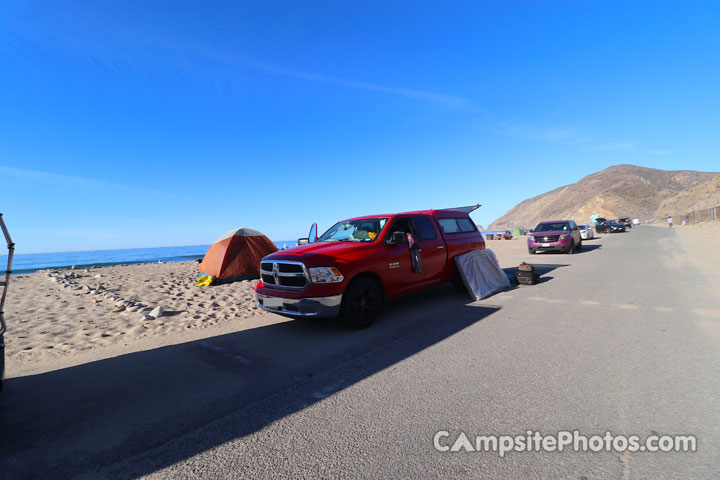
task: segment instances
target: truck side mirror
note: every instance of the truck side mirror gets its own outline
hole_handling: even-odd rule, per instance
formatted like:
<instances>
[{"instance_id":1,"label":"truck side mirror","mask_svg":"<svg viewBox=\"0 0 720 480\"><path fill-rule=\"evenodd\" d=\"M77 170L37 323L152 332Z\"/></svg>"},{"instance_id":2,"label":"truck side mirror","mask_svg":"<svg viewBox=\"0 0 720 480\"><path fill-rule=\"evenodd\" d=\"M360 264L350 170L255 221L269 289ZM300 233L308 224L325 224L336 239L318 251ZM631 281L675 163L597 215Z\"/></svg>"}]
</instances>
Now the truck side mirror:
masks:
<instances>
[{"instance_id":1,"label":"truck side mirror","mask_svg":"<svg viewBox=\"0 0 720 480\"><path fill-rule=\"evenodd\" d=\"M393 232L390 237L386 242L387 245L391 245L405 243L407 242L407 238L405 233L399 232Z\"/></svg>"},{"instance_id":2,"label":"truck side mirror","mask_svg":"<svg viewBox=\"0 0 720 480\"><path fill-rule=\"evenodd\" d=\"M309 243L309 238L299 238L297 244L300 245L304 245Z\"/></svg>"}]
</instances>

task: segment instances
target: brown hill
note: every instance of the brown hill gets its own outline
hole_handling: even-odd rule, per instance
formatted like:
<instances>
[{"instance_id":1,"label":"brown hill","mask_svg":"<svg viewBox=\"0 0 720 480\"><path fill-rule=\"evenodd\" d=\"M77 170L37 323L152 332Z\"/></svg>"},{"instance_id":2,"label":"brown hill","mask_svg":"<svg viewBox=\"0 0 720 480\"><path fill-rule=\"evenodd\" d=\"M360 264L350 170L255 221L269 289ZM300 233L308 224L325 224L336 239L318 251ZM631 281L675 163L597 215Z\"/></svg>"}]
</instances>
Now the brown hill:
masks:
<instances>
[{"instance_id":1,"label":"brown hill","mask_svg":"<svg viewBox=\"0 0 720 480\"><path fill-rule=\"evenodd\" d=\"M517 226L533 227L541 220L570 218L579 223L589 222L590 215L596 214L608 218L628 216L644 219L657 219L669 214L678 216L692 210L720 205L720 173L715 172L679 171L667 171L630 165L617 165L587 176L573 184L564 186L521 202L490 225L489 230L511 228Z\"/></svg>"},{"instance_id":2,"label":"brown hill","mask_svg":"<svg viewBox=\"0 0 720 480\"><path fill-rule=\"evenodd\" d=\"M710 180L682 192L664 201L657 210L657 218L669 214L680 216L694 210L700 210L720 206L720 175L710 179Z\"/></svg>"}]
</instances>

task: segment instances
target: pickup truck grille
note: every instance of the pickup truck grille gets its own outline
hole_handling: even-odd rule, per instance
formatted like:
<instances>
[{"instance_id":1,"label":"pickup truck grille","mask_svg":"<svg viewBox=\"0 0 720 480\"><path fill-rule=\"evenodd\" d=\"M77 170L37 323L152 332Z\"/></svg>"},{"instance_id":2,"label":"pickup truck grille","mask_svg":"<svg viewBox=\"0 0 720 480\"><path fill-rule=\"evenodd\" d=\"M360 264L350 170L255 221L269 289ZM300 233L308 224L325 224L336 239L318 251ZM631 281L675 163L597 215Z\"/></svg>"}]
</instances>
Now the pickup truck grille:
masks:
<instances>
[{"instance_id":1,"label":"pickup truck grille","mask_svg":"<svg viewBox=\"0 0 720 480\"><path fill-rule=\"evenodd\" d=\"M540 235L536 235L534 236L534 240L535 242L548 243L557 242L559 238L559 235L546 235L548 236Z\"/></svg>"},{"instance_id":2,"label":"pickup truck grille","mask_svg":"<svg viewBox=\"0 0 720 480\"><path fill-rule=\"evenodd\" d=\"M278 261L262 261L260 272L262 281L267 285L283 288L296 289L301 289L306 287L309 282L304 263L299 262L287 261L280 260Z\"/></svg>"}]
</instances>

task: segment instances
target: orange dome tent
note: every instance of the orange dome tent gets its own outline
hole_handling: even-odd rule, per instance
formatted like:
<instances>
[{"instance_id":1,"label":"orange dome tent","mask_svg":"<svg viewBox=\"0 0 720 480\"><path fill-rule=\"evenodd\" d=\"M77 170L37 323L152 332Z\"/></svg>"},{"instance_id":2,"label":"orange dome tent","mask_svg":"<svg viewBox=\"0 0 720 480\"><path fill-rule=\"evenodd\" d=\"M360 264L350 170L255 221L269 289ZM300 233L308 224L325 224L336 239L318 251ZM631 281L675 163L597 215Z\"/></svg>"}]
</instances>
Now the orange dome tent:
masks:
<instances>
[{"instance_id":1,"label":"orange dome tent","mask_svg":"<svg viewBox=\"0 0 720 480\"><path fill-rule=\"evenodd\" d=\"M216 278L216 282L227 282L258 277L260 262L263 257L278 250L268 238L258 231L247 228L239 228L226 233L217 240L209 249L200 265L199 270L200 275L210 275Z\"/></svg>"}]
</instances>

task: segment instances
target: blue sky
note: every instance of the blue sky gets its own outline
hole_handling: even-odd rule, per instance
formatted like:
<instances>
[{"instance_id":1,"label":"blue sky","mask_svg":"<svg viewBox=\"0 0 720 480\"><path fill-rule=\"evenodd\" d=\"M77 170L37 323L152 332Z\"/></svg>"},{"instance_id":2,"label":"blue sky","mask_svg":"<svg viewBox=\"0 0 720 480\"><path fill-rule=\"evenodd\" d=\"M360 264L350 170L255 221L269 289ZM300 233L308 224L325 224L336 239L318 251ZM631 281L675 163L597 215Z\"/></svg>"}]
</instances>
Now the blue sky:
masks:
<instances>
[{"instance_id":1,"label":"blue sky","mask_svg":"<svg viewBox=\"0 0 720 480\"><path fill-rule=\"evenodd\" d=\"M234 227L255 227L277 241L305 235L312 220L323 230L339 219L365 214L483 203L473 219L485 226L519 202L614 164L629 163L664 169L720 170L717 153L720 127L720 14L717 2L511 2L227 2L137 1L108 2L0 0L0 207L20 253L161 246L207 244Z\"/></svg>"}]
</instances>

